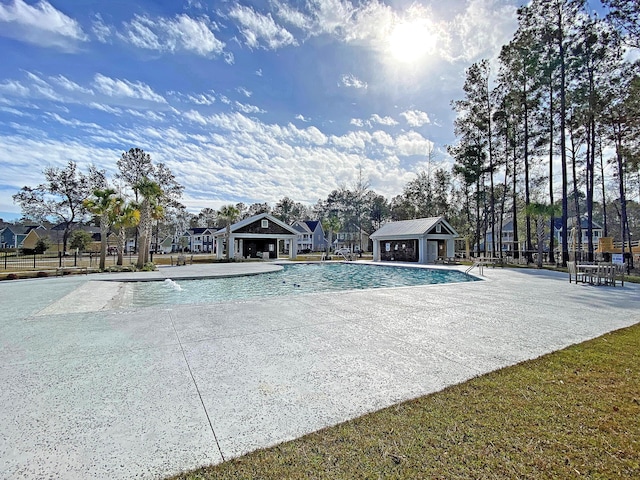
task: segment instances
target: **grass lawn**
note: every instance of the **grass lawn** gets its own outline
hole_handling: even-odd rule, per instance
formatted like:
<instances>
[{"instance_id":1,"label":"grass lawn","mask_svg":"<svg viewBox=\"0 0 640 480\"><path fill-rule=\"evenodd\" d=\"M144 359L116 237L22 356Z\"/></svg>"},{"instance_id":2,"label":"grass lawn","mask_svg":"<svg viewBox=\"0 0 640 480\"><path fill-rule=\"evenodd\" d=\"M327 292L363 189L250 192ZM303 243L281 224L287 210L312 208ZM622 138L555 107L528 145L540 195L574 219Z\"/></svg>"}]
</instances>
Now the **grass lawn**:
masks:
<instances>
[{"instance_id":1,"label":"grass lawn","mask_svg":"<svg viewBox=\"0 0 640 480\"><path fill-rule=\"evenodd\" d=\"M171 477L177 479L292 479L325 478L337 479L384 478L412 479L421 478L598 478L603 479L640 478L640 324L539 358L482 376L433 394L387 408L274 447L258 451L222 464Z\"/></svg>"}]
</instances>

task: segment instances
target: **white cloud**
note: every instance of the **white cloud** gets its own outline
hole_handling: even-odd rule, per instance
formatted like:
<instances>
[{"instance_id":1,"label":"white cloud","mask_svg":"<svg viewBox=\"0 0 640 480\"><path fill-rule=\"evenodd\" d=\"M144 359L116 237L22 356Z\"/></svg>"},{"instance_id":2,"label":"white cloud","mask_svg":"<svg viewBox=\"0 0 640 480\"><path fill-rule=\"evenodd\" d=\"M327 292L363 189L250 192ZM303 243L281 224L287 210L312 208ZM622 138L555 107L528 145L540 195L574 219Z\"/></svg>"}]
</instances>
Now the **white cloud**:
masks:
<instances>
[{"instance_id":1,"label":"white cloud","mask_svg":"<svg viewBox=\"0 0 640 480\"><path fill-rule=\"evenodd\" d=\"M351 88L362 89L368 89L368 84L351 74L345 74L341 76L339 85Z\"/></svg>"},{"instance_id":2,"label":"white cloud","mask_svg":"<svg viewBox=\"0 0 640 480\"><path fill-rule=\"evenodd\" d=\"M94 123L89 123L80 121L76 119L70 119L64 118L59 115L55 113L47 113L46 115L61 124L67 126L74 127L87 128L91 129L100 130L101 128L100 126Z\"/></svg>"},{"instance_id":3,"label":"white cloud","mask_svg":"<svg viewBox=\"0 0 640 480\"><path fill-rule=\"evenodd\" d=\"M363 127L365 123L362 119L353 118L350 120L350 124L353 125L360 127Z\"/></svg>"},{"instance_id":4,"label":"white cloud","mask_svg":"<svg viewBox=\"0 0 640 480\"><path fill-rule=\"evenodd\" d=\"M419 155L426 156L429 151L433 150L434 146L433 142L425 138L415 131L410 131L406 133L398 136L395 141L398 155L403 156L408 156Z\"/></svg>"},{"instance_id":5,"label":"white cloud","mask_svg":"<svg viewBox=\"0 0 640 480\"><path fill-rule=\"evenodd\" d=\"M155 19L144 15L136 15L132 21L124 23L124 32L120 34L121 38L137 47L164 52L175 52L179 50L189 51L204 56L211 55L215 56L223 54L225 43L217 38L211 29L216 27L207 17L193 18L185 14L180 14L172 18L159 17Z\"/></svg>"},{"instance_id":6,"label":"white cloud","mask_svg":"<svg viewBox=\"0 0 640 480\"><path fill-rule=\"evenodd\" d=\"M41 78L37 75L30 72L26 72L27 78L29 78L32 82L30 86L30 90L35 93L39 94L39 96L50 100L57 101L61 100L61 96L52 88L50 84Z\"/></svg>"},{"instance_id":7,"label":"white cloud","mask_svg":"<svg viewBox=\"0 0 640 480\"><path fill-rule=\"evenodd\" d=\"M114 29L110 26L105 23L102 18L100 14L96 14L94 19L92 23L92 29L93 33L98 40L102 43L109 43L114 33Z\"/></svg>"},{"instance_id":8,"label":"white cloud","mask_svg":"<svg viewBox=\"0 0 640 480\"><path fill-rule=\"evenodd\" d=\"M229 16L234 19L240 24L238 28L245 39L245 44L251 48L262 48L274 50L289 45L297 45L296 40L290 32L275 22L270 14L264 15L257 12L249 7L239 5L235 5L229 13Z\"/></svg>"},{"instance_id":9,"label":"white cloud","mask_svg":"<svg viewBox=\"0 0 640 480\"><path fill-rule=\"evenodd\" d=\"M24 85L18 81L10 80L6 80L2 83L0 83L0 93L7 95L15 96L20 97L27 97L30 92L29 88Z\"/></svg>"},{"instance_id":10,"label":"white cloud","mask_svg":"<svg viewBox=\"0 0 640 480\"><path fill-rule=\"evenodd\" d=\"M118 115L122 114L122 110L119 108L94 102L92 102L87 105L91 108L106 112L107 113Z\"/></svg>"},{"instance_id":11,"label":"white cloud","mask_svg":"<svg viewBox=\"0 0 640 480\"><path fill-rule=\"evenodd\" d=\"M59 85L66 90L72 92L87 94L93 95L93 91L90 89L81 86L62 75L59 75L55 77L49 77L52 81Z\"/></svg>"},{"instance_id":12,"label":"white cloud","mask_svg":"<svg viewBox=\"0 0 640 480\"><path fill-rule=\"evenodd\" d=\"M152 90L149 86L141 82L131 82L127 80L114 79L97 73L94 77L93 84L96 90L108 96L114 97L140 99L158 103L167 103L166 99Z\"/></svg>"},{"instance_id":13,"label":"white cloud","mask_svg":"<svg viewBox=\"0 0 640 480\"><path fill-rule=\"evenodd\" d=\"M371 42L374 46L379 47L380 43L386 41L390 30L396 18L397 14L388 6L378 2L370 2L355 10L346 18L347 25L343 30L343 37L346 42L356 42L367 41Z\"/></svg>"},{"instance_id":14,"label":"white cloud","mask_svg":"<svg viewBox=\"0 0 640 480\"><path fill-rule=\"evenodd\" d=\"M21 110L19 110L15 108L10 107L0 106L0 111L14 115L21 117L31 117L31 115Z\"/></svg>"},{"instance_id":15,"label":"white cloud","mask_svg":"<svg viewBox=\"0 0 640 480\"><path fill-rule=\"evenodd\" d=\"M372 124L374 123L383 125L388 126L393 126L398 125L398 122L392 118L388 116L382 117L377 114L373 114L370 118L370 123Z\"/></svg>"},{"instance_id":16,"label":"white cloud","mask_svg":"<svg viewBox=\"0 0 640 480\"><path fill-rule=\"evenodd\" d=\"M331 143L337 147L349 150L365 150L367 145L371 141L371 136L368 132L362 131L353 131L340 136L331 135Z\"/></svg>"},{"instance_id":17,"label":"white cloud","mask_svg":"<svg viewBox=\"0 0 640 480\"><path fill-rule=\"evenodd\" d=\"M217 54L222 53L225 44L216 38L214 34L209 27L209 21L207 16L198 19L194 19L185 14L181 14L172 20L164 20L164 25L170 38L176 38L177 45L182 44L183 48L189 51L193 51L201 55L206 55L210 53Z\"/></svg>"},{"instance_id":18,"label":"white cloud","mask_svg":"<svg viewBox=\"0 0 640 480\"><path fill-rule=\"evenodd\" d=\"M296 119L305 122L309 122L310 120L311 119L306 118L301 114L299 114L295 116Z\"/></svg>"},{"instance_id":19,"label":"white cloud","mask_svg":"<svg viewBox=\"0 0 640 480\"><path fill-rule=\"evenodd\" d=\"M311 14L314 20L314 25L309 27L312 29L314 34L328 33L333 34L342 34L348 25L350 18L352 18L355 8L348 2L341 0L312 0L309 4L312 9Z\"/></svg>"},{"instance_id":20,"label":"white cloud","mask_svg":"<svg viewBox=\"0 0 640 480\"><path fill-rule=\"evenodd\" d=\"M381 145L387 147L393 147L395 143L392 136L386 132L382 131L376 131L372 133L372 140Z\"/></svg>"},{"instance_id":21,"label":"white cloud","mask_svg":"<svg viewBox=\"0 0 640 480\"><path fill-rule=\"evenodd\" d=\"M193 110L191 110L184 113L183 116L189 120L193 122L198 123L202 125L207 125L207 119L198 112L199 111Z\"/></svg>"},{"instance_id":22,"label":"white cloud","mask_svg":"<svg viewBox=\"0 0 640 480\"><path fill-rule=\"evenodd\" d=\"M461 59L468 62L483 57L490 57L496 55L501 47L509 41L517 27L516 6L512 4L506 4L499 0L469 0L466 4L466 9L454 18L449 29L451 39L447 55L452 59Z\"/></svg>"},{"instance_id":23,"label":"white cloud","mask_svg":"<svg viewBox=\"0 0 640 480\"><path fill-rule=\"evenodd\" d=\"M191 95L187 95L188 100L192 103L199 105L211 105L216 102L215 96L211 93L201 93L203 94Z\"/></svg>"},{"instance_id":24,"label":"white cloud","mask_svg":"<svg viewBox=\"0 0 640 480\"><path fill-rule=\"evenodd\" d=\"M12 4L0 4L0 34L44 47L55 47L67 50L75 50L80 42L86 42L88 38L77 21L69 17L55 8L47 1L43 0L34 5L30 5L21 0L14 0Z\"/></svg>"},{"instance_id":25,"label":"white cloud","mask_svg":"<svg viewBox=\"0 0 640 480\"><path fill-rule=\"evenodd\" d=\"M239 93L243 95L248 98L249 98L252 96L252 92L247 89L243 87L237 87L236 90Z\"/></svg>"},{"instance_id":26,"label":"white cloud","mask_svg":"<svg viewBox=\"0 0 640 480\"><path fill-rule=\"evenodd\" d=\"M303 30L310 30L313 20L301 12L282 2L275 2L276 11L277 16L285 22Z\"/></svg>"},{"instance_id":27,"label":"white cloud","mask_svg":"<svg viewBox=\"0 0 640 480\"><path fill-rule=\"evenodd\" d=\"M419 127L431 123L430 119L427 113L417 110L408 110L400 114L406 121L409 126L414 127Z\"/></svg>"},{"instance_id":28,"label":"white cloud","mask_svg":"<svg viewBox=\"0 0 640 480\"><path fill-rule=\"evenodd\" d=\"M235 108L245 113L266 113L266 111L256 106L249 104L242 104L241 102L235 101L234 104Z\"/></svg>"}]
</instances>

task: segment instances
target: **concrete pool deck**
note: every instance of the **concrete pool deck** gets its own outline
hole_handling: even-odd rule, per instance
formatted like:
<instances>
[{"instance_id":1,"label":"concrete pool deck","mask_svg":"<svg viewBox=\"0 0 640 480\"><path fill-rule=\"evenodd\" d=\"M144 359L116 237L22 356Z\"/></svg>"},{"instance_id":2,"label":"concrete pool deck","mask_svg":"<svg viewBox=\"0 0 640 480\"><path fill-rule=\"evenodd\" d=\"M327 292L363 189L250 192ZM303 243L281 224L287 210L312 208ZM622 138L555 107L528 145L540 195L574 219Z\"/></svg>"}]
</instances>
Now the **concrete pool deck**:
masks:
<instances>
[{"instance_id":1,"label":"concrete pool deck","mask_svg":"<svg viewBox=\"0 0 640 480\"><path fill-rule=\"evenodd\" d=\"M640 285L625 283L624 288L569 284L567 274L527 269L485 269L482 282L323 293L205 305L165 306L135 309L117 306L119 283L102 280L124 280L146 274L101 274L0 282L0 477L5 478L125 479L132 478L158 478L257 450L404 400L441 390L446 386L640 322ZM152 274L177 279L179 275L212 276L251 268L274 268L268 263L168 267Z\"/></svg>"}]
</instances>

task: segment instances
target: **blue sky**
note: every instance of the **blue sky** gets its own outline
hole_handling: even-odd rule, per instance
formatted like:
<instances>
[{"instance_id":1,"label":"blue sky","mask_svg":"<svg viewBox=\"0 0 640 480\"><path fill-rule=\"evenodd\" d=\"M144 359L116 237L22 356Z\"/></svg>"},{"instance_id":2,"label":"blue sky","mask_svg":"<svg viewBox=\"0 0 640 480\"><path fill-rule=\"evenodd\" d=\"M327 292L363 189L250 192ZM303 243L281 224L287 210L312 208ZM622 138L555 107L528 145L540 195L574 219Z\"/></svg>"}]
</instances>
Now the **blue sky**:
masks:
<instances>
[{"instance_id":1,"label":"blue sky","mask_svg":"<svg viewBox=\"0 0 640 480\"><path fill-rule=\"evenodd\" d=\"M517 1L495 0L403 1L285 0L82 0L0 0L0 218L21 213L10 197L23 186L40 184L44 166L63 166L72 159L84 169L92 163L113 175L120 153L136 146L150 153L154 161L167 163L185 189L183 202L191 212L230 203L276 202L285 196L312 205L340 186L354 186L360 170L374 191L391 199L427 164L427 152L432 149L436 163L450 162L444 147L454 142L451 100L460 98L465 68L477 59L494 57L515 31Z\"/></svg>"}]
</instances>

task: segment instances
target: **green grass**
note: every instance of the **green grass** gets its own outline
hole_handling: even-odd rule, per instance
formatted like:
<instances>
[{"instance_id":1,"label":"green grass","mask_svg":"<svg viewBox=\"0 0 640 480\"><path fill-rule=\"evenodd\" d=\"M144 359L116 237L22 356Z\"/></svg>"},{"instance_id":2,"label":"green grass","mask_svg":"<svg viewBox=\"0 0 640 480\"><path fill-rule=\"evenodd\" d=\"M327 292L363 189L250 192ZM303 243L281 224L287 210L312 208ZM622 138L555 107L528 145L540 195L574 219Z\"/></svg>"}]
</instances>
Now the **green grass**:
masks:
<instances>
[{"instance_id":1,"label":"green grass","mask_svg":"<svg viewBox=\"0 0 640 480\"><path fill-rule=\"evenodd\" d=\"M260 450L225 463L172 477L176 479L335 479L376 478L403 479L430 478L454 479L481 478L590 478L599 479L640 478L640 323L582 344L482 376L433 394L400 404L268 449Z\"/></svg>"}]
</instances>

